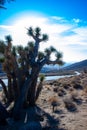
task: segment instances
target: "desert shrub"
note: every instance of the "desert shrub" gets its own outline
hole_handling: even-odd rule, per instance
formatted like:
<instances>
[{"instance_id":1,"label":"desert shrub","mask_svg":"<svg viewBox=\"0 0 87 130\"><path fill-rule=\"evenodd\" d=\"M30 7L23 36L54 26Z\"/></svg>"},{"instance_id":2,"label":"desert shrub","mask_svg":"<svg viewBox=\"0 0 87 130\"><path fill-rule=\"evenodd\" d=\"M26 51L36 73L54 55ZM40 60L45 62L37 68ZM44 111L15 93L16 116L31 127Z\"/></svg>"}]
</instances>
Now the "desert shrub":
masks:
<instances>
[{"instance_id":1,"label":"desert shrub","mask_svg":"<svg viewBox=\"0 0 87 130\"><path fill-rule=\"evenodd\" d=\"M84 89L84 90L87 94L87 85Z\"/></svg>"},{"instance_id":2,"label":"desert shrub","mask_svg":"<svg viewBox=\"0 0 87 130\"><path fill-rule=\"evenodd\" d=\"M81 89L82 91L83 87L83 86L77 83L72 86L76 89Z\"/></svg>"},{"instance_id":3,"label":"desert shrub","mask_svg":"<svg viewBox=\"0 0 87 130\"><path fill-rule=\"evenodd\" d=\"M70 93L72 93L74 90L74 88L72 87L69 88Z\"/></svg>"},{"instance_id":4,"label":"desert shrub","mask_svg":"<svg viewBox=\"0 0 87 130\"><path fill-rule=\"evenodd\" d=\"M72 76L71 83L72 85L77 84L81 84L81 80L80 76L74 76L73 78Z\"/></svg>"},{"instance_id":5,"label":"desert shrub","mask_svg":"<svg viewBox=\"0 0 87 130\"><path fill-rule=\"evenodd\" d=\"M45 87L47 90L51 90L51 89L50 85L45 85Z\"/></svg>"},{"instance_id":6,"label":"desert shrub","mask_svg":"<svg viewBox=\"0 0 87 130\"><path fill-rule=\"evenodd\" d=\"M58 87L55 87L54 86L53 91L57 93L58 91Z\"/></svg>"},{"instance_id":7,"label":"desert shrub","mask_svg":"<svg viewBox=\"0 0 87 130\"><path fill-rule=\"evenodd\" d=\"M64 89L66 89L66 90L70 88L72 86L69 84L63 84Z\"/></svg>"},{"instance_id":8,"label":"desert shrub","mask_svg":"<svg viewBox=\"0 0 87 130\"><path fill-rule=\"evenodd\" d=\"M82 93L83 97L85 95L87 95L87 86L85 86Z\"/></svg>"},{"instance_id":9,"label":"desert shrub","mask_svg":"<svg viewBox=\"0 0 87 130\"><path fill-rule=\"evenodd\" d=\"M58 102L58 98L54 96L53 98L52 96L49 100L50 103L52 107L52 111L54 112L55 111L55 107L56 109L59 104Z\"/></svg>"},{"instance_id":10,"label":"desert shrub","mask_svg":"<svg viewBox=\"0 0 87 130\"><path fill-rule=\"evenodd\" d=\"M67 98L64 100L65 108L67 108L68 111L73 112L77 111L77 108L75 103L73 103L71 99L67 99Z\"/></svg>"},{"instance_id":11,"label":"desert shrub","mask_svg":"<svg viewBox=\"0 0 87 130\"><path fill-rule=\"evenodd\" d=\"M2 58L0 58L0 63L3 63L5 59L4 57Z\"/></svg>"},{"instance_id":12,"label":"desert shrub","mask_svg":"<svg viewBox=\"0 0 87 130\"><path fill-rule=\"evenodd\" d=\"M73 93L72 91L71 97L72 101L74 101L77 105L81 105L82 104L82 100L78 93L75 91Z\"/></svg>"},{"instance_id":13,"label":"desert shrub","mask_svg":"<svg viewBox=\"0 0 87 130\"><path fill-rule=\"evenodd\" d=\"M62 96L66 95L66 91L62 88L61 87L58 91L58 96Z\"/></svg>"}]
</instances>

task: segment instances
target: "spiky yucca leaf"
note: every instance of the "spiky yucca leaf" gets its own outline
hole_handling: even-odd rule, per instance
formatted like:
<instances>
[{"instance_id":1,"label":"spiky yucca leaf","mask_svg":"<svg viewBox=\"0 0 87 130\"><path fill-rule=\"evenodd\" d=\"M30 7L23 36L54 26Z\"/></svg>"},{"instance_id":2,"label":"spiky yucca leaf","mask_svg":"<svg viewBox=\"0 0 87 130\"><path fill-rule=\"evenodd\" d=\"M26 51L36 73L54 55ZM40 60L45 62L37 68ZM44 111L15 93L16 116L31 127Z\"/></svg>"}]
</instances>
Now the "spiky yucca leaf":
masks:
<instances>
[{"instance_id":1,"label":"spiky yucca leaf","mask_svg":"<svg viewBox=\"0 0 87 130\"><path fill-rule=\"evenodd\" d=\"M45 51L46 55L50 55L51 53L50 49L48 48L46 48Z\"/></svg>"},{"instance_id":2,"label":"spiky yucca leaf","mask_svg":"<svg viewBox=\"0 0 87 130\"><path fill-rule=\"evenodd\" d=\"M30 50L29 49L27 45L24 49L26 51Z\"/></svg>"},{"instance_id":3,"label":"spiky yucca leaf","mask_svg":"<svg viewBox=\"0 0 87 130\"><path fill-rule=\"evenodd\" d=\"M55 55L58 60L62 58L63 56L64 55L60 52L56 52L56 54Z\"/></svg>"},{"instance_id":4,"label":"spiky yucca leaf","mask_svg":"<svg viewBox=\"0 0 87 130\"><path fill-rule=\"evenodd\" d=\"M5 4L6 0L0 0L0 4L3 5Z\"/></svg>"},{"instance_id":5,"label":"spiky yucca leaf","mask_svg":"<svg viewBox=\"0 0 87 130\"><path fill-rule=\"evenodd\" d=\"M40 31L42 30L38 27L36 27L35 30L36 37L39 37L41 35Z\"/></svg>"},{"instance_id":6,"label":"spiky yucca leaf","mask_svg":"<svg viewBox=\"0 0 87 130\"><path fill-rule=\"evenodd\" d=\"M3 57L0 58L0 63L3 63L5 60L5 58Z\"/></svg>"},{"instance_id":7,"label":"spiky yucca leaf","mask_svg":"<svg viewBox=\"0 0 87 130\"><path fill-rule=\"evenodd\" d=\"M3 5L7 2L10 3L11 1L15 1L13 0L0 0L0 4Z\"/></svg>"},{"instance_id":8,"label":"spiky yucca leaf","mask_svg":"<svg viewBox=\"0 0 87 130\"><path fill-rule=\"evenodd\" d=\"M28 44L29 48L33 48L34 46L34 42L32 41L30 42L28 42Z\"/></svg>"},{"instance_id":9,"label":"spiky yucca leaf","mask_svg":"<svg viewBox=\"0 0 87 130\"><path fill-rule=\"evenodd\" d=\"M44 41L48 41L48 35L47 34L43 34L42 37L43 42Z\"/></svg>"},{"instance_id":10,"label":"spiky yucca leaf","mask_svg":"<svg viewBox=\"0 0 87 130\"><path fill-rule=\"evenodd\" d=\"M17 48L18 53L19 51L23 51L23 46L22 45L18 45Z\"/></svg>"},{"instance_id":11,"label":"spiky yucca leaf","mask_svg":"<svg viewBox=\"0 0 87 130\"><path fill-rule=\"evenodd\" d=\"M45 78L45 75L44 74L40 74L39 77L40 82L43 82Z\"/></svg>"},{"instance_id":12,"label":"spiky yucca leaf","mask_svg":"<svg viewBox=\"0 0 87 130\"><path fill-rule=\"evenodd\" d=\"M5 38L7 42L11 42L12 41L12 37L10 35L6 35L8 36L5 36Z\"/></svg>"},{"instance_id":13,"label":"spiky yucca leaf","mask_svg":"<svg viewBox=\"0 0 87 130\"><path fill-rule=\"evenodd\" d=\"M34 35L33 34L33 28L31 26L28 30L27 28L28 32L26 33L30 36Z\"/></svg>"},{"instance_id":14,"label":"spiky yucca leaf","mask_svg":"<svg viewBox=\"0 0 87 130\"><path fill-rule=\"evenodd\" d=\"M66 63L61 60L58 60L58 65L62 66L63 65Z\"/></svg>"},{"instance_id":15,"label":"spiky yucca leaf","mask_svg":"<svg viewBox=\"0 0 87 130\"><path fill-rule=\"evenodd\" d=\"M38 58L39 60L43 59L44 55L44 53L42 52L38 52Z\"/></svg>"},{"instance_id":16,"label":"spiky yucca leaf","mask_svg":"<svg viewBox=\"0 0 87 130\"><path fill-rule=\"evenodd\" d=\"M52 46L50 46L50 51L52 52L56 52L56 49Z\"/></svg>"},{"instance_id":17,"label":"spiky yucca leaf","mask_svg":"<svg viewBox=\"0 0 87 130\"><path fill-rule=\"evenodd\" d=\"M34 42L28 42L29 51L33 51L34 47Z\"/></svg>"}]
</instances>

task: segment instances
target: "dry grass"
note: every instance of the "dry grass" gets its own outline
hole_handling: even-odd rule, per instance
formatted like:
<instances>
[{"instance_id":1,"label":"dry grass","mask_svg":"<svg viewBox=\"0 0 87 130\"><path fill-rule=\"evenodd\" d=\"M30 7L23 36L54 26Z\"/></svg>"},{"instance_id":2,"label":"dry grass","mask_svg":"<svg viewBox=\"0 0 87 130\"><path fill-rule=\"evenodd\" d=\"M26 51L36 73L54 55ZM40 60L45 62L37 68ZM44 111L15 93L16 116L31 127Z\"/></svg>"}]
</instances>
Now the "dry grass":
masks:
<instances>
[{"instance_id":1,"label":"dry grass","mask_svg":"<svg viewBox=\"0 0 87 130\"><path fill-rule=\"evenodd\" d=\"M48 101L49 101L51 106L52 106L52 110L54 113L55 109L57 109L58 104L59 106L58 101L58 97L52 96L54 97L50 97Z\"/></svg>"},{"instance_id":2,"label":"dry grass","mask_svg":"<svg viewBox=\"0 0 87 130\"><path fill-rule=\"evenodd\" d=\"M68 98L64 99L64 101L65 107L68 111L73 112L77 111L77 107L75 103L74 104L70 98Z\"/></svg>"},{"instance_id":3,"label":"dry grass","mask_svg":"<svg viewBox=\"0 0 87 130\"><path fill-rule=\"evenodd\" d=\"M45 88L48 90L52 90L52 89L49 85L45 85Z\"/></svg>"},{"instance_id":4,"label":"dry grass","mask_svg":"<svg viewBox=\"0 0 87 130\"><path fill-rule=\"evenodd\" d=\"M58 92L58 96L62 96L66 95L66 92L62 86L61 88L59 88Z\"/></svg>"}]
</instances>

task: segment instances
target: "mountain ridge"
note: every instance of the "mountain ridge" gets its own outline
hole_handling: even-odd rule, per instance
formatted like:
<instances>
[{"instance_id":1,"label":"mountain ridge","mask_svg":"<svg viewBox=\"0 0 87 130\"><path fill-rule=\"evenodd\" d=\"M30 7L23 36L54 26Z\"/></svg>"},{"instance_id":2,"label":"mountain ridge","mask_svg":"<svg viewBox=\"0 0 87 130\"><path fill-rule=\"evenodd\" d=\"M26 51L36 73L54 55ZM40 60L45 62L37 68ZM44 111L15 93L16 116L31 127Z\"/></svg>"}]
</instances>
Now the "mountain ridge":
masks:
<instances>
[{"instance_id":1,"label":"mountain ridge","mask_svg":"<svg viewBox=\"0 0 87 130\"><path fill-rule=\"evenodd\" d=\"M77 62L74 63L68 66L61 68L64 70L70 70L81 71L85 69L87 69L87 59Z\"/></svg>"},{"instance_id":2,"label":"mountain ridge","mask_svg":"<svg viewBox=\"0 0 87 130\"><path fill-rule=\"evenodd\" d=\"M87 59L84 60L70 64L66 63L63 67L59 67L58 65L53 65L55 66L51 65L50 66L48 65L44 66L41 71L43 73L55 72L62 71L84 71L82 70L87 69Z\"/></svg>"}]
</instances>

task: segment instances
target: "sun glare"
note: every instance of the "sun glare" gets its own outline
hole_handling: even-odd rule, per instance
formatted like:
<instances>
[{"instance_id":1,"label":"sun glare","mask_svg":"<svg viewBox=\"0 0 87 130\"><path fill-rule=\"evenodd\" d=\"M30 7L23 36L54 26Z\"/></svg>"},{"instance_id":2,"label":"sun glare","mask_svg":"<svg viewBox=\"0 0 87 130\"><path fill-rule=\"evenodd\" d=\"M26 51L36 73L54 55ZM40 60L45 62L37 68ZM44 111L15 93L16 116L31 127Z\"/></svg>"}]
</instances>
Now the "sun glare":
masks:
<instances>
[{"instance_id":1,"label":"sun glare","mask_svg":"<svg viewBox=\"0 0 87 130\"><path fill-rule=\"evenodd\" d=\"M50 46L54 46L57 50L59 50L63 52L65 61L69 60L67 61L76 60L78 56L79 57L78 60L82 58L84 54L83 55L80 53L79 52L83 52L81 51L85 48L82 49L81 45L85 45L86 33L87 32L86 28L82 27L84 28L77 27L76 24L73 23L73 24L68 21L69 22L61 22L62 18L56 17L56 21L55 22L55 17L51 16L47 17L47 16L31 13L31 14L26 13L22 13L21 15L18 14L15 18L9 20L12 22L10 25L1 25L0 28L2 32L4 31L5 33L1 33L1 36L4 40L4 36L9 34L12 35L13 41L13 45L21 45L26 46L28 42L32 40L32 38L27 35L27 28L32 27L34 28L39 27L41 28L41 33L45 33L48 34L49 38L49 40L45 43L40 44L40 47L41 51L42 51ZM73 44L74 46L76 42L79 46L79 50L77 57L76 56L78 49L78 48L72 46ZM73 59L68 58L70 57L73 57ZM66 21L66 19L63 19L63 21ZM85 33L82 32L84 31ZM72 32L74 33L71 33Z\"/></svg>"}]
</instances>

